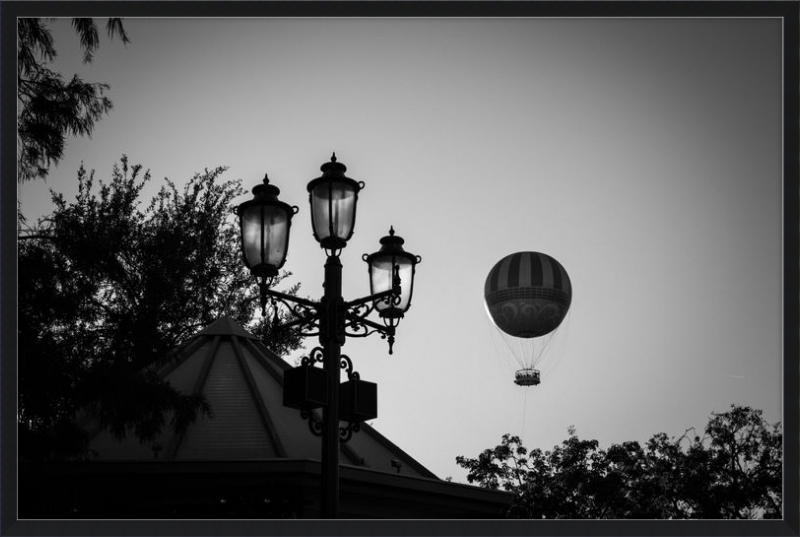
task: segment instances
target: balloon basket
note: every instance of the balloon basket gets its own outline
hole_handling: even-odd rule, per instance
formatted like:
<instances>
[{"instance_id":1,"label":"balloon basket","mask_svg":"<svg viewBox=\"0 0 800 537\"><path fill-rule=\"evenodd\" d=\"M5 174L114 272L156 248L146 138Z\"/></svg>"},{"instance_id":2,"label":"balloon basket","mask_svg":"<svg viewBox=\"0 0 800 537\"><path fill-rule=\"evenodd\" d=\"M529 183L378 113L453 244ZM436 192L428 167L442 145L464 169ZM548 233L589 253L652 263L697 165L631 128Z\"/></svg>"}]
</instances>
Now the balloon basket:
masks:
<instances>
[{"instance_id":1,"label":"balloon basket","mask_svg":"<svg viewBox=\"0 0 800 537\"><path fill-rule=\"evenodd\" d=\"M540 374L539 370L531 368L527 368L519 370L515 373L515 384L522 386L534 386L540 384Z\"/></svg>"}]
</instances>

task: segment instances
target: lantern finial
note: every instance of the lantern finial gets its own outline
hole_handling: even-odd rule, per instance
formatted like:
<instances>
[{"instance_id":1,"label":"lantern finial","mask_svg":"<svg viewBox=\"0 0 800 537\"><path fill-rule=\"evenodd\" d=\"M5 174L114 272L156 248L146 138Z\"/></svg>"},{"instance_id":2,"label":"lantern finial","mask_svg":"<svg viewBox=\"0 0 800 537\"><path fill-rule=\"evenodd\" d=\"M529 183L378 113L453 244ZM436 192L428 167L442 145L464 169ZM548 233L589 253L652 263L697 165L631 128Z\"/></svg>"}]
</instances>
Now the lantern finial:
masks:
<instances>
[{"instance_id":1,"label":"lantern finial","mask_svg":"<svg viewBox=\"0 0 800 537\"><path fill-rule=\"evenodd\" d=\"M267 172L265 174L262 183L258 184L252 189L252 193L259 198L267 198L271 199L276 200L281 190L276 186L270 183Z\"/></svg>"},{"instance_id":2,"label":"lantern finial","mask_svg":"<svg viewBox=\"0 0 800 537\"><path fill-rule=\"evenodd\" d=\"M332 163L337 161L337 159L334 151L331 158Z\"/></svg>"}]
</instances>

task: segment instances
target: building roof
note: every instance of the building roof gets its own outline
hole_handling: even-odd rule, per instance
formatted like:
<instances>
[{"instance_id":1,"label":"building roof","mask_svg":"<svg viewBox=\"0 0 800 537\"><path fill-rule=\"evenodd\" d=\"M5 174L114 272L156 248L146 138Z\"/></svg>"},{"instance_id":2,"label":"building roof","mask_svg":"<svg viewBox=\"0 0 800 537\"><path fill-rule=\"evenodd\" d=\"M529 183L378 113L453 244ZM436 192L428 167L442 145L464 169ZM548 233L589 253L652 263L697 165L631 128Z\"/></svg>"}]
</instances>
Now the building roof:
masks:
<instances>
[{"instance_id":1,"label":"building roof","mask_svg":"<svg viewBox=\"0 0 800 537\"><path fill-rule=\"evenodd\" d=\"M99 461L208 461L321 460L321 439L311 433L308 422L300 417L300 411L283 406L283 372L291 367L230 317L223 317L199 332L181 347L176 359L157 373L181 392L203 394L210 405L214 416L199 416L181 436L169 431L155 441L146 444L140 443L131 435L119 442L108 430L101 430L92 437L89 447ZM353 466L380 472L437 479L433 473L365 422L346 444L341 444L340 464Z\"/></svg>"}]
</instances>

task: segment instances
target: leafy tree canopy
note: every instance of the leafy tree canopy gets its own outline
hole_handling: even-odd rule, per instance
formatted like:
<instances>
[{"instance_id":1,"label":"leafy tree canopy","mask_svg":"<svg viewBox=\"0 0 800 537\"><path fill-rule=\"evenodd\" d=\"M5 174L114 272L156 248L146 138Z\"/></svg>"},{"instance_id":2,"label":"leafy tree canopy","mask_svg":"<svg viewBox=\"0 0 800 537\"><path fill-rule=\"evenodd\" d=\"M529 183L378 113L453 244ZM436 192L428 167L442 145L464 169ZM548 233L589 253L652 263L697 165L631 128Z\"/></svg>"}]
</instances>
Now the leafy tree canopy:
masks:
<instances>
[{"instance_id":1,"label":"leafy tree canopy","mask_svg":"<svg viewBox=\"0 0 800 537\"><path fill-rule=\"evenodd\" d=\"M221 181L225 168L217 168L195 175L181 191L170 180L147 205L141 205L142 189L151 177L123 156L119 165L114 166L111 182L95 187L94 174L81 167L78 173L79 189L75 201L68 203L62 195L51 191L56 210L32 228L22 229L18 245L19 303L18 315L20 455L32 459L82 456L86 447L86 433L73 422L77 411L90 409L100 422L121 438L130 431L142 441L153 439L167 425L165 416L174 416L169 425L181 430L200 412L212 411L202 398L179 393L153 372L171 358L176 345L225 314L232 316L281 355L301 346L298 333L276 329L286 314L261 315L256 286L242 262L236 220L230 208L234 198L244 193L238 181ZM298 284L284 292L297 293ZM275 283L289 275L285 271Z\"/></svg>"},{"instance_id":2,"label":"leafy tree canopy","mask_svg":"<svg viewBox=\"0 0 800 537\"><path fill-rule=\"evenodd\" d=\"M17 23L18 37L18 111L17 120L18 152L17 156L18 180L23 181L46 177L50 166L62 159L67 136L91 136L95 123L112 108L112 103L104 94L109 88L108 84L83 82L76 74L67 83L62 75L47 68L46 64L53 61L57 55L52 36L43 18L19 18ZM90 18L73 18L72 25L80 40L84 63L91 62L99 45L99 35L96 21ZM118 36L126 45L130 40L120 18L110 18L105 29L110 37Z\"/></svg>"},{"instance_id":3,"label":"leafy tree canopy","mask_svg":"<svg viewBox=\"0 0 800 537\"><path fill-rule=\"evenodd\" d=\"M568 438L551 450L527 450L516 436L504 435L500 445L484 451L473 459L460 456L456 458L458 464L469 471L467 479L487 488L508 490L516 495L507 515L511 518L609 519L701 519L782 518L782 435L779 424L770 425L762 418L762 411L745 406L732 405L730 411L713 414L701 438L690 428L677 440L662 433L654 435L644 446L635 441L614 444L606 450L600 449L598 440L581 440L571 426Z\"/></svg>"}]
</instances>

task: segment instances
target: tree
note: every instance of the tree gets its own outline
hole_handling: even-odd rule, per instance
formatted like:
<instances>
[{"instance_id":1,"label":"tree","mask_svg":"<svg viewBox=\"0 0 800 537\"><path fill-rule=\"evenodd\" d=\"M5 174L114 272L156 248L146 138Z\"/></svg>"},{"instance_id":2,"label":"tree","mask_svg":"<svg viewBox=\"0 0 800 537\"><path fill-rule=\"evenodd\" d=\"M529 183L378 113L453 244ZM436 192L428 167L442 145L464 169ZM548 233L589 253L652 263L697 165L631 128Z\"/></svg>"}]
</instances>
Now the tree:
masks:
<instances>
[{"instance_id":1,"label":"tree","mask_svg":"<svg viewBox=\"0 0 800 537\"><path fill-rule=\"evenodd\" d=\"M18 180L23 181L46 177L50 166L63 158L66 136L91 136L96 122L113 107L112 103L104 94L109 88L108 84L84 82L76 75L67 83L61 75L45 67L46 63L54 60L56 56L52 35L41 18L19 18L18 23L18 116L18 152L17 156ZM72 25L79 37L85 63L90 63L99 45L97 22L90 18L73 18ZM109 37L119 36L125 44L130 42L120 18L110 18L106 27Z\"/></svg>"},{"instance_id":2,"label":"tree","mask_svg":"<svg viewBox=\"0 0 800 537\"><path fill-rule=\"evenodd\" d=\"M176 345L225 314L233 317L257 335L270 335L269 346L282 354L302 345L298 332L277 330L273 325L285 319L278 313L261 318L256 287L241 260L238 231L231 209L232 200L243 193L239 181L220 181L225 167L195 175L181 192L169 181L144 209L140 206L141 191L150 178L140 165L130 166L125 156L113 170L112 180L95 191L93 174L81 167L78 173L79 190L74 202L68 204L62 194L52 193L55 211L20 236L18 252L19 282L19 415L21 456L31 459L81 457L86 447L86 435L73 421L77 411L89 409L100 422L120 438L131 432L141 441L152 440L166 425L166 416L173 415L170 425L180 431L199 413L211 410L202 398L179 393L153 371L171 358ZM297 284L286 292L296 294ZM276 283L289 276L285 271Z\"/></svg>"},{"instance_id":3,"label":"tree","mask_svg":"<svg viewBox=\"0 0 800 537\"><path fill-rule=\"evenodd\" d=\"M568 438L550 451L527 450L516 436L504 435L500 445L483 451L477 458L456 457L457 464L468 470L468 481L492 489L502 488L515 494L507 516L514 518L631 518L647 519L686 518L780 518L782 514L782 435L779 424L770 425L762 418L762 411L733 404L729 412L713 413L702 437L689 435L692 428L676 439L661 433L655 435L643 446L635 441L612 445L608 450L601 450L596 440L580 440L571 426Z\"/></svg>"}]
</instances>

